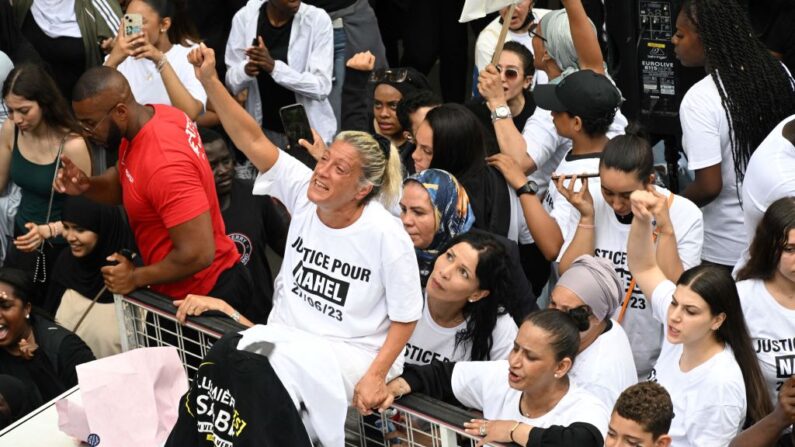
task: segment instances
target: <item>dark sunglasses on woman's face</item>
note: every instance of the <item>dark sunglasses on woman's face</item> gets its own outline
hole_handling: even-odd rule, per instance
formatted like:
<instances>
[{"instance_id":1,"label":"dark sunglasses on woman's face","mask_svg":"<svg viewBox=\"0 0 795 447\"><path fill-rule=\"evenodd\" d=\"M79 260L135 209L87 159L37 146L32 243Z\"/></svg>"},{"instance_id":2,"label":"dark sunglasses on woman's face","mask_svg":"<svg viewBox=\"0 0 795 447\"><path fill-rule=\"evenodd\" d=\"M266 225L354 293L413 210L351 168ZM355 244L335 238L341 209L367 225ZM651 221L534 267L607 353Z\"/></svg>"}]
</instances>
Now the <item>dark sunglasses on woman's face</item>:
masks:
<instances>
[{"instance_id":1,"label":"dark sunglasses on woman's face","mask_svg":"<svg viewBox=\"0 0 795 447\"><path fill-rule=\"evenodd\" d=\"M499 72L504 73L506 80L513 81L519 78L519 73L518 69L511 67L504 67L498 64L496 67Z\"/></svg>"},{"instance_id":2,"label":"dark sunglasses on woman's face","mask_svg":"<svg viewBox=\"0 0 795 447\"><path fill-rule=\"evenodd\" d=\"M390 69L380 68L372 72L369 78L370 83L383 82L401 83L410 80L408 74L408 70L404 68Z\"/></svg>"}]
</instances>

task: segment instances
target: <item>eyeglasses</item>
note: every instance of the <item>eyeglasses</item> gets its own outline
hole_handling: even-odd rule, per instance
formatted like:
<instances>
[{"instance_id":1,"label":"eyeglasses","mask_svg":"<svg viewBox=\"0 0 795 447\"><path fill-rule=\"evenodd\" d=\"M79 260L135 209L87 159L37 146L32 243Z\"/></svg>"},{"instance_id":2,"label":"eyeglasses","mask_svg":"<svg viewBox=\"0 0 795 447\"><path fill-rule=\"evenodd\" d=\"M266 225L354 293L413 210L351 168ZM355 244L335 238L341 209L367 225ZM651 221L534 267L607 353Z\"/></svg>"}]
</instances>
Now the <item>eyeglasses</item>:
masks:
<instances>
[{"instance_id":1,"label":"eyeglasses","mask_svg":"<svg viewBox=\"0 0 795 447\"><path fill-rule=\"evenodd\" d=\"M531 37L535 38L536 37L546 44L549 41L539 34L535 32L535 30L538 26L537 22L532 24L531 25L528 29L528 33Z\"/></svg>"},{"instance_id":2,"label":"eyeglasses","mask_svg":"<svg viewBox=\"0 0 795 447\"><path fill-rule=\"evenodd\" d=\"M499 64L495 66L499 72L504 73L505 79L511 81L518 79L520 74L518 69L513 67L504 67Z\"/></svg>"},{"instance_id":3,"label":"eyeglasses","mask_svg":"<svg viewBox=\"0 0 795 447\"><path fill-rule=\"evenodd\" d=\"M373 71L369 78L369 82L373 83L382 82L402 83L406 81L411 81L407 68L388 69L382 68Z\"/></svg>"},{"instance_id":4,"label":"eyeglasses","mask_svg":"<svg viewBox=\"0 0 795 447\"><path fill-rule=\"evenodd\" d=\"M80 124L83 130L86 134L93 135L98 127L109 117L118 104L114 104L105 114L101 120L96 123L93 127L89 127L84 123L80 120Z\"/></svg>"}]
</instances>

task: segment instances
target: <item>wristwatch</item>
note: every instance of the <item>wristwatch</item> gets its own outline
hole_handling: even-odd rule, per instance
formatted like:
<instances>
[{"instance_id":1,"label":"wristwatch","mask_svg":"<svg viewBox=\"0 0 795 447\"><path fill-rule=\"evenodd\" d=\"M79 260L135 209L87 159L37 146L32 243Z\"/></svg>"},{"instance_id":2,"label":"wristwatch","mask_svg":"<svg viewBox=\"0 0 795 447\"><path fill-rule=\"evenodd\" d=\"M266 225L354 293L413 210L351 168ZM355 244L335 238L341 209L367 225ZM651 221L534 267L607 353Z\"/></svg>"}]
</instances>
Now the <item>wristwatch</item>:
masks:
<instances>
[{"instance_id":1,"label":"wristwatch","mask_svg":"<svg viewBox=\"0 0 795 447\"><path fill-rule=\"evenodd\" d=\"M536 195L538 191L538 186L536 182L530 179L526 184L515 190L517 196L521 196L523 194L527 194Z\"/></svg>"},{"instance_id":2,"label":"wristwatch","mask_svg":"<svg viewBox=\"0 0 795 447\"><path fill-rule=\"evenodd\" d=\"M502 105L495 108L495 110L491 112L491 118L493 122L503 119L510 118L512 117L510 109L507 105Z\"/></svg>"}]
</instances>

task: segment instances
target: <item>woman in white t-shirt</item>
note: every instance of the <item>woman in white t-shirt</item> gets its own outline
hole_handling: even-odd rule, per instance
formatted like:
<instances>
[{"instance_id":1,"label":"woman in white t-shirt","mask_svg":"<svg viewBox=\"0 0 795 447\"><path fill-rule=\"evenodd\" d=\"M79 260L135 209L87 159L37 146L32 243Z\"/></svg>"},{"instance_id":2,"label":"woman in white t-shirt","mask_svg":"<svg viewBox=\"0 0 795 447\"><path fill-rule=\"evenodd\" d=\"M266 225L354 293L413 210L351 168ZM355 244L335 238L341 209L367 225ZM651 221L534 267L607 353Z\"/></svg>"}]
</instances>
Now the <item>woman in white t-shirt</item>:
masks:
<instances>
[{"instance_id":1,"label":"woman in white t-shirt","mask_svg":"<svg viewBox=\"0 0 795 447\"><path fill-rule=\"evenodd\" d=\"M787 378L794 374L793 363L795 356L795 197L786 197L773 202L765 213L757 228L750 252L750 259L744 268L739 271L737 287L746 321L763 374L767 383L769 399L774 405L779 390Z\"/></svg>"},{"instance_id":2,"label":"woman in white t-shirt","mask_svg":"<svg viewBox=\"0 0 795 447\"><path fill-rule=\"evenodd\" d=\"M521 325L508 360L481 362L433 362L429 365L407 365L403 375L389 383L390 396L381 407L389 406L395 398L413 392L421 392L447 402L482 411L484 419L474 419L463 425L470 435L484 437L483 442L512 442L529 446L562 446L566 445L589 446L602 445L606 433L610 410L602 401L570 379L569 374L580 346L580 330L585 328L585 321L575 319L568 313L552 309L545 309L529 315Z\"/></svg>"},{"instance_id":3,"label":"woman in white t-shirt","mask_svg":"<svg viewBox=\"0 0 795 447\"><path fill-rule=\"evenodd\" d=\"M783 64L775 60L751 27L741 2L716 0L686 0L676 20L676 32L672 40L677 57L684 66L703 67L708 75L690 88L681 102L679 115L683 133L682 142L690 170L695 171L695 179L681 193L703 209L705 227L702 260L730 268L734 266L746 244L740 189L749 159L754 151L778 123L795 112L795 84Z\"/></svg>"},{"instance_id":4,"label":"woman in white t-shirt","mask_svg":"<svg viewBox=\"0 0 795 447\"><path fill-rule=\"evenodd\" d=\"M621 326L610 318L617 308L624 289L623 285L614 271L612 263L605 259L584 255L576 259L569 269L559 279L551 293L549 307L574 314L582 314L577 317L587 320L588 326L580 335L580 347L576 362L569 373L572 379L598 397L608 408L612 408L621 392L628 387L638 382L631 348L626 334Z\"/></svg>"},{"instance_id":5,"label":"woman in white t-shirt","mask_svg":"<svg viewBox=\"0 0 795 447\"><path fill-rule=\"evenodd\" d=\"M215 72L215 56L213 51L202 45L190 54L190 60L211 101L216 105L224 127L236 145L260 172L254 187L254 194L268 194L280 200L292 214L282 267L274 285L274 304L267 327L288 326L311 337L318 337L334 346L347 398L362 414L368 414L387 396L386 379L401 374L403 359L402 353L422 312L422 298L417 265L412 244L398 220L386 210L396 202L402 178L398 153L385 139L378 140L363 132L341 132L324 152L313 171L271 143L254 120L229 94Z\"/></svg>"},{"instance_id":6,"label":"woman in white t-shirt","mask_svg":"<svg viewBox=\"0 0 795 447\"><path fill-rule=\"evenodd\" d=\"M172 105L182 110L194 121L203 112L207 101L206 93L194 75L192 68L187 59L188 54L198 41L198 34L190 21L184 0L134 0L129 3L126 14L140 14L143 18L143 25L141 33L133 35L126 35L124 19L112 49L105 61L104 65L115 68L127 78L136 101L142 104L163 104Z\"/></svg>"},{"instance_id":7,"label":"woman in white t-shirt","mask_svg":"<svg viewBox=\"0 0 795 447\"><path fill-rule=\"evenodd\" d=\"M507 359L518 329L507 310L515 304L515 294L512 284L507 256L501 243L488 233L475 230L457 235L443 248L435 261L425 289L425 307L404 353L406 364L427 364L434 360L453 362L465 360L502 360Z\"/></svg>"},{"instance_id":8,"label":"woman in white t-shirt","mask_svg":"<svg viewBox=\"0 0 795 447\"><path fill-rule=\"evenodd\" d=\"M585 253L610 260L623 283L622 307L614 316L623 327L630 341L639 378L646 378L660 351L663 334L662 327L654 318L646 296L633 282L627 264L627 241L633 216L629 200L630 193L637 190L654 191L658 208L656 257L668 280L676 281L684 269L699 265L703 231L701 212L692 202L654 185L653 153L647 141L636 135L621 135L607 142L599 163L600 191L592 196L588 188L575 192L571 188L557 188L571 203L576 210L567 222L560 222L561 228L570 228L563 233L575 235L566 241L561 251L560 270L564 274L574 260Z\"/></svg>"},{"instance_id":9,"label":"woman in white t-shirt","mask_svg":"<svg viewBox=\"0 0 795 447\"><path fill-rule=\"evenodd\" d=\"M738 434L744 425L753 423L767 415L771 410L766 387L748 332L734 282L726 270L718 266L702 265L687 270L679 277L677 285L670 281L658 264L652 239L654 220L660 217L657 197L650 191L634 191L631 197L631 205L634 216L628 244L628 260L631 271L645 295L650 298L655 318L665 325L666 336L660 355L650 376L668 390L673 401L675 414L669 433L675 446L725 446Z\"/></svg>"}]
</instances>

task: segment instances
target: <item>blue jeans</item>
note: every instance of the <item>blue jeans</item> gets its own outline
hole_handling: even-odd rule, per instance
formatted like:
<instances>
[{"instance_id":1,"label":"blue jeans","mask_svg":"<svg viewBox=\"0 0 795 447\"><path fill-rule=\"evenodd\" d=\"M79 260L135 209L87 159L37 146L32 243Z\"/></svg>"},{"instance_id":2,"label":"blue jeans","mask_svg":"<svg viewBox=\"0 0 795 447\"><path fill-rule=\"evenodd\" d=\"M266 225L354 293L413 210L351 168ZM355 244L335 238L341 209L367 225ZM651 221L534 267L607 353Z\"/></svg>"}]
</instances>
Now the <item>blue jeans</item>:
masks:
<instances>
[{"instance_id":1,"label":"blue jeans","mask_svg":"<svg viewBox=\"0 0 795 447\"><path fill-rule=\"evenodd\" d=\"M329 99L337 121L337 129L341 130L341 102L342 90L345 78L346 60L346 33L344 28L338 28L333 30L334 33L333 37L334 53L332 85L331 91L329 95Z\"/></svg>"}]
</instances>

